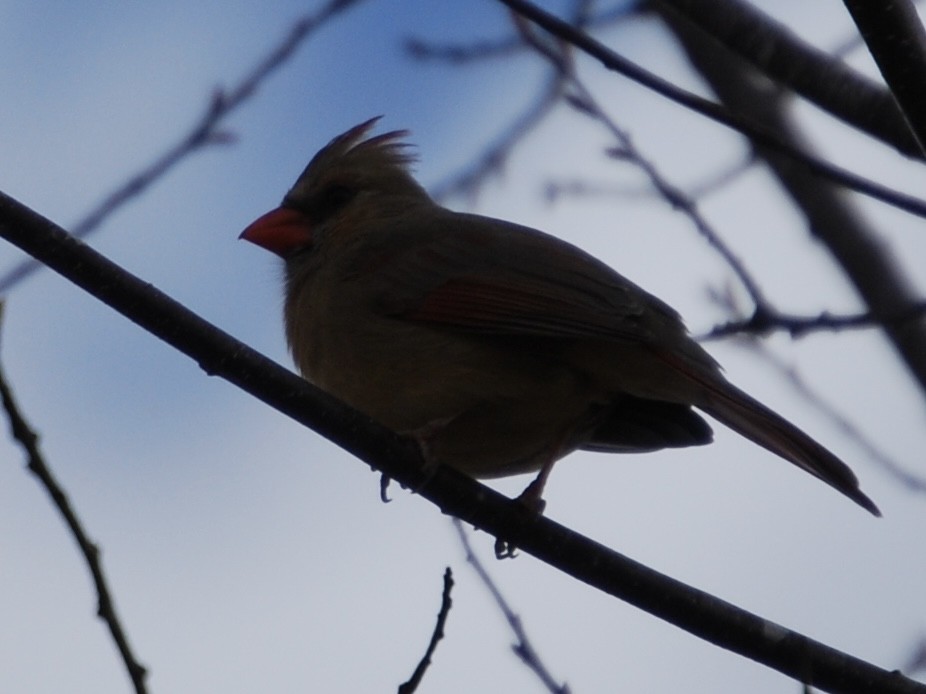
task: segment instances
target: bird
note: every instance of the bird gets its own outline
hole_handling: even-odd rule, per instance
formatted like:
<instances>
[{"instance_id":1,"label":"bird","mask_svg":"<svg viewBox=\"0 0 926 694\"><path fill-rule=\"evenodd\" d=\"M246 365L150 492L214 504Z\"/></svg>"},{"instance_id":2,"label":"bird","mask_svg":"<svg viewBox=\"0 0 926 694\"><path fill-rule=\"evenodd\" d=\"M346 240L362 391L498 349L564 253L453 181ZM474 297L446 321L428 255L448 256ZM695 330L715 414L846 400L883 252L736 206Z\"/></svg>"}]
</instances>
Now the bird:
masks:
<instances>
[{"instance_id":1,"label":"bird","mask_svg":"<svg viewBox=\"0 0 926 694\"><path fill-rule=\"evenodd\" d=\"M717 362L689 334L678 312L592 255L555 236L507 221L448 209L435 202L413 176L408 130L371 134L381 116L366 121L335 137L312 158L278 207L254 220L239 236L283 258L285 335L297 368L307 380L394 431L417 440L427 465L445 465L478 479L537 473L519 499L543 512L542 492L555 462L577 450L611 453L643 452L710 444L714 433L699 411L831 486L876 516L881 514L844 462L793 424L728 381Z\"/></svg>"}]
</instances>

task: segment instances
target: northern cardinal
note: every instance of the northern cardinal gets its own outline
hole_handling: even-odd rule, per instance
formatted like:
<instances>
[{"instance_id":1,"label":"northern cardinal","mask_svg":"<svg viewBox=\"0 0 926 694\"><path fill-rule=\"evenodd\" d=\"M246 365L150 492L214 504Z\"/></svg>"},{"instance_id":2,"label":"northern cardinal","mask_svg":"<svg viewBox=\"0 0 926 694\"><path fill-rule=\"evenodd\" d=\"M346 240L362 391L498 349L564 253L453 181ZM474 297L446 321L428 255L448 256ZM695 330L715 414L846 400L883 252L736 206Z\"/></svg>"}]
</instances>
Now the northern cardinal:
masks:
<instances>
[{"instance_id":1,"label":"northern cardinal","mask_svg":"<svg viewBox=\"0 0 926 694\"><path fill-rule=\"evenodd\" d=\"M496 219L451 211L436 204L410 174L405 130L368 137L376 117L336 137L313 158L278 207L249 225L241 237L281 256L285 262L285 331L295 362L305 378L393 430L417 438L428 462L445 464L480 479L540 471L523 496L537 502L553 463L575 450L637 452L710 443L713 431L692 406L834 487L875 515L881 515L846 464L789 422L728 382L712 357L689 336L677 312L580 248L539 231Z\"/></svg>"}]
</instances>

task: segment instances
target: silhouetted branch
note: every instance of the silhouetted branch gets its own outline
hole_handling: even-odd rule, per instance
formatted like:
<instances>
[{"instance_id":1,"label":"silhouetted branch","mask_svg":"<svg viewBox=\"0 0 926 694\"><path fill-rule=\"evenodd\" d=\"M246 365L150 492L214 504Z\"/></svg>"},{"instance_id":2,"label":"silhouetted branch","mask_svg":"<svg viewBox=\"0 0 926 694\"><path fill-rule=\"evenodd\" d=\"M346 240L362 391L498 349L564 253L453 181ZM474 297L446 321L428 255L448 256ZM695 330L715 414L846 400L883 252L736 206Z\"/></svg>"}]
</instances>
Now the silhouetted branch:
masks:
<instances>
[{"instance_id":1,"label":"silhouetted branch","mask_svg":"<svg viewBox=\"0 0 926 694\"><path fill-rule=\"evenodd\" d=\"M926 143L926 102L923 98L923 87L926 82L926 34L911 0L894 0L890 2L874 3L863 0L843 0L850 13L903 114L907 123L918 141L922 157Z\"/></svg>"},{"instance_id":2,"label":"silhouetted branch","mask_svg":"<svg viewBox=\"0 0 926 694\"><path fill-rule=\"evenodd\" d=\"M524 51L527 47L519 35L515 34L494 40L479 40L464 44L443 43L438 44L419 37L406 38L405 48L414 58L422 60L435 60L457 65L503 57ZM573 23L589 29L599 29L631 16L626 6L620 4Z\"/></svg>"},{"instance_id":3,"label":"silhouetted branch","mask_svg":"<svg viewBox=\"0 0 926 694\"><path fill-rule=\"evenodd\" d=\"M429 192L435 200L440 201L455 195L474 197L488 176L500 171L514 148L535 129L559 102L559 98L562 92L562 79L558 74L552 73L535 101L508 125L477 158L473 163L444 181L431 186Z\"/></svg>"},{"instance_id":4,"label":"silhouetted branch","mask_svg":"<svg viewBox=\"0 0 926 694\"><path fill-rule=\"evenodd\" d=\"M782 375L800 397L831 422L834 427L842 432L843 436L861 449L874 462L909 490L918 493L926 493L926 479L912 473L877 446L846 416L809 385L796 368L782 360L762 343L755 334L746 331L734 334L740 338L735 344L748 348ZM741 313L732 293L712 290L709 293L712 300L726 311L736 315ZM740 319L728 322L728 325L748 324L751 319ZM854 323L855 316L847 316L849 323ZM859 319L867 319L868 315L858 315ZM709 334L699 339L711 339ZM874 325L881 325L878 321Z\"/></svg>"},{"instance_id":5,"label":"silhouetted branch","mask_svg":"<svg viewBox=\"0 0 926 694\"><path fill-rule=\"evenodd\" d=\"M443 579L443 589L441 603L434 629L426 651L410 679L398 687L398 694L413 694L417 689L427 669L431 663L431 659L439 641L443 638L446 620L452 605L451 592L454 583L451 568L446 567Z\"/></svg>"},{"instance_id":6,"label":"silhouetted branch","mask_svg":"<svg viewBox=\"0 0 926 694\"><path fill-rule=\"evenodd\" d=\"M847 440L858 446L868 457L908 490L917 493L926 493L926 479L911 472L878 447L850 420L831 403L810 387L798 371L791 365L784 362L756 340L748 339L742 342L784 376L796 393L831 422Z\"/></svg>"},{"instance_id":7,"label":"silhouetted branch","mask_svg":"<svg viewBox=\"0 0 926 694\"><path fill-rule=\"evenodd\" d=\"M512 610L489 574L473 551L463 524L457 519L453 519L453 523L465 552L466 560L472 567L483 583L488 589L518 641L512 645L512 650L541 681L551 694L569 694L570 690L567 684L558 684L546 667L533 647L529 639L519 616Z\"/></svg>"},{"instance_id":8,"label":"silhouetted branch","mask_svg":"<svg viewBox=\"0 0 926 694\"><path fill-rule=\"evenodd\" d=\"M284 64L313 32L331 18L360 0L329 0L321 9L296 21L283 41L268 54L237 84L227 89L216 87L205 111L189 131L179 141L109 194L81 220L72 227L72 234L77 238L86 238L98 229L104 221L120 207L140 195L185 158L210 145L232 143L235 138L234 134L222 129L223 121L238 107L252 96L264 80ZM33 259L27 259L0 277L0 295L7 293L17 284L43 266Z\"/></svg>"},{"instance_id":9,"label":"silhouetted branch","mask_svg":"<svg viewBox=\"0 0 926 694\"><path fill-rule=\"evenodd\" d=\"M788 332L792 338L800 338L810 333L825 331L829 332L856 329L882 328L886 326L902 327L905 322L920 320L926 313L926 302L913 305L896 313L892 316L879 317L869 313L845 314L840 315L824 312L814 316L805 316L769 310L756 311L749 318L733 320L716 326L698 339L708 341L736 335L747 334L758 336L768 335L774 332Z\"/></svg>"},{"instance_id":10,"label":"silhouetted branch","mask_svg":"<svg viewBox=\"0 0 926 694\"><path fill-rule=\"evenodd\" d=\"M788 145L767 129L717 104L678 87L624 58L608 48L585 32L546 12L526 0L498 0L555 36L600 61L606 68L619 73L678 104L744 134L758 144L772 150L816 175L850 189L921 217L926 217L926 200L897 191Z\"/></svg>"},{"instance_id":11,"label":"silhouetted branch","mask_svg":"<svg viewBox=\"0 0 926 694\"><path fill-rule=\"evenodd\" d=\"M492 142L473 164L454 174L445 181L431 187L430 192L433 198L439 201L454 195L466 195L473 198L488 176L501 170L514 148L530 134L553 110L563 93L563 74L561 70L554 69L537 98L507 127ZM510 51L527 47L519 34L515 39L507 39L500 43L491 44L483 42L468 46L436 45L427 43L420 39L409 39L406 43L407 50L418 59L438 59L458 64L498 56ZM574 7L573 20L580 25L591 22L586 13L588 3L581 0ZM624 13L614 12L608 18L619 16Z\"/></svg>"},{"instance_id":12,"label":"silhouetted branch","mask_svg":"<svg viewBox=\"0 0 926 694\"><path fill-rule=\"evenodd\" d=\"M567 102L577 110L602 124L617 141L617 146L611 149L613 156L629 162L641 170L657 193L673 208L682 212L692 223L700 235L718 252L742 283L757 307L766 307L767 303L759 286L746 269L743 263L703 216L695 202L665 178L652 162L647 159L636 146L629 134L620 127L604 110L576 74L572 62L567 54L556 46L545 44L533 31L526 21L518 25L526 43L532 45L560 74L571 90L566 96Z\"/></svg>"},{"instance_id":13,"label":"silhouetted branch","mask_svg":"<svg viewBox=\"0 0 926 694\"><path fill-rule=\"evenodd\" d=\"M739 0L649 0L664 14L669 12L695 25L771 80L791 90L850 125L912 157L923 158L923 153L906 122L890 91L834 57L808 43L753 4ZM883 4L860 0L859 4L880 12ZM919 96L922 92L921 83L916 91Z\"/></svg>"},{"instance_id":14,"label":"silhouetted branch","mask_svg":"<svg viewBox=\"0 0 926 694\"><path fill-rule=\"evenodd\" d=\"M65 492L52 473L39 447L39 438L25 419L16 401L0 365L0 399L9 419L12 436L20 444L28 460L27 467L43 486L68 527L78 545L91 574L98 598L97 614L107 625L137 694L143 694L147 691L145 683L147 672L134 655L128 642L128 638L119 618L107 582L100 557L100 549L88 536ZM2 315L2 303L0 303L0 315Z\"/></svg>"},{"instance_id":15,"label":"silhouetted branch","mask_svg":"<svg viewBox=\"0 0 926 694\"><path fill-rule=\"evenodd\" d=\"M651 185L610 185L606 183L574 179L572 180L548 180L543 187L543 194L546 201L553 204L560 198L571 197L590 197L601 198L605 197L619 199L625 202L643 202L652 199L657 193ZM756 164L755 156L745 156L739 162L726 166L715 173L707 175L701 180L687 187L685 195L692 200L699 201L721 190Z\"/></svg>"},{"instance_id":16,"label":"silhouetted branch","mask_svg":"<svg viewBox=\"0 0 926 694\"><path fill-rule=\"evenodd\" d=\"M659 573L528 509L462 474L444 466L426 467L416 444L389 431L205 321L143 280L130 274L49 221L0 192L0 235L161 339L196 360L209 375L218 375L313 430L454 516L589 584L713 643L757 661L801 681L810 679L815 687L834 692L877 691L881 694L926 694L926 686L839 651Z\"/></svg>"},{"instance_id":17,"label":"silhouetted branch","mask_svg":"<svg viewBox=\"0 0 926 694\"><path fill-rule=\"evenodd\" d=\"M419 37L407 37L404 43L405 49L413 58L420 60L434 60L456 65L461 65L489 59L508 56L524 49L524 44L516 37L511 36L496 40L477 41L467 44L435 44Z\"/></svg>"},{"instance_id":18,"label":"silhouetted branch","mask_svg":"<svg viewBox=\"0 0 926 694\"><path fill-rule=\"evenodd\" d=\"M752 141L757 154L762 157L807 221L807 228L828 250L865 302L868 312L877 317L907 317L923 301L877 232L868 222L864 215L842 191L823 178L814 175L760 141ZM666 16L666 24L675 34L693 66L725 104L761 124L795 149L810 149L811 145L789 114L779 91L766 89L755 80L751 69L704 34L701 30L670 14ZM885 331L926 397L926 320L922 316L899 322L883 322Z\"/></svg>"}]
</instances>

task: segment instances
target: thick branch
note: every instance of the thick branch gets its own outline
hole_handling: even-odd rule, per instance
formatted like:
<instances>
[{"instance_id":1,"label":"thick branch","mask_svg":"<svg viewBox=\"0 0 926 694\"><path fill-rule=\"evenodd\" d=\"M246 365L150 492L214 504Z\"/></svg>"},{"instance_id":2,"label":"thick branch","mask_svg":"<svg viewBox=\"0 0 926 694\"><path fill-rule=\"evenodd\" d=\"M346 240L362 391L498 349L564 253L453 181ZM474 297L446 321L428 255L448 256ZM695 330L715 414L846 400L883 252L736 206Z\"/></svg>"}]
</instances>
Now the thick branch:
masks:
<instances>
[{"instance_id":1,"label":"thick branch","mask_svg":"<svg viewBox=\"0 0 926 694\"><path fill-rule=\"evenodd\" d=\"M678 87L624 58L608 48L585 32L546 12L527 0L498 0L552 34L598 60L608 69L619 73L674 102L743 134L762 146L774 151L794 164L817 176L824 177L835 183L921 217L926 217L926 200L902 193L809 154L782 141L772 132L750 120L719 105Z\"/></svg>"},{"instance_id":2,"label":"thick branch","mask_svg":"<svg viewBox=\"0 0 926 694\"><path fill-rule=\"evenodd\" d=\"M438 506L443 511L508 542L576 578L731 651L736 652L814 686L832 692L879 692L883 694L926 694L926 686L877 667L759 617L648 568L523 507L483 485L449 468L426 469L415 444L394 434L241 343L69 235L64 230L0 192L0 235L24 250L150 332L197 361L208 373L225 379L325 437Z\"/></svg>"},{"instance_id":3,"label":"thick branch","mask_svg":"<svg viewBox=\"0 0 926 694\"><path fill-rule=\"evenodd\" d=\"M907 156L923 158L923 152L890 92L839 60L804 41L786 27L750 3L739 0L651 0L651 4L659 9L660 14L671 13L698 27L763 74L852 126L894 147ZM884 7L883 3L860 0L857 4L873 9Z\"/></svg>"},{"instance_id":4,"label":"thick branch","mask_svg":"<svg viewBox=\"0 0 926 694\"><path fill-rule=\"evenodd\" d=\"M824 244L851 281L874 317L884 320L885 331L926 396L926 320L918 311L919 299L888 249L842 192L824 180L811 174L774 150L767 149L764 142L753 141L758 153L763 157L806 218L809 230ZM746 67L699 29L670 13L665 18L668 26L675 33L695 68L705 78L722 101L731 108L762 124L796 149L810 149L787 114L778 92L762 88L744 72ZM912 316L908 321L896 322L889 319L904 315Z\"/></svg>"},{"instance_id":5,"label":"thick branch","mask_svg":"<svg viewBox=\"0 0 926 694\"><path fill-rule=\"evenodd\" d=\"M845 0L846 5L882 75L889 86L910 127L918 140L922 152L926 142L926 100L922 97L926 80L926 34L911 0L892 0L888 2L872 2L868 0Z\"/></svg>"}]
</instances>

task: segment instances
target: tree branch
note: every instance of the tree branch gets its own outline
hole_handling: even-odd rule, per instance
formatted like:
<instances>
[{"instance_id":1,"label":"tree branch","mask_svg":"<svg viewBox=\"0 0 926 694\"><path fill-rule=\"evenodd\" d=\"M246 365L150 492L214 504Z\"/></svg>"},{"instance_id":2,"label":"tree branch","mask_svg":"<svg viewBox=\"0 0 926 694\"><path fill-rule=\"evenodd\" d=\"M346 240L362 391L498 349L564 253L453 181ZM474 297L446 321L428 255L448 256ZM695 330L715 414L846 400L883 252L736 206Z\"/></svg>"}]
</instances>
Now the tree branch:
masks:
<instances>
[{"instance_id":1,"label":"tree branch","mask_svg":"<svg viewBox=\"0 0 926 694\"><path fill-rule=\"evenodd\" d=\"M473 163L430 188L429 192L434 199L439 201L455 195L463 195L474 197L488 177L504 168L505 162L514 148L550 114L559 101L563 88L563 81L560 75L553 70L537 98L500 133Z\"/></svg>"},{"instance_id":2,"label":"tree branch","mask_svg":"<svg viewBox=\"0 0 926 694\"><path fill-rule=\"evenodd\" d=\"M765 128L717 104L678 87L624 58L611 50L585 32L542 10L528 0L498 0L550 33L600 61L607 69L617 72L672 101L749 137L756 143L773 151L814 175L822 177L849 189L921 217L926 217L926 200L897 191L793 147Z\"/></svg>"},{"instance_id":3,"label":"tree branch","mask_svg":"<svg viewBox=\"0 0 926 694\"><path fill-rule=\"evenodd\" d=\"M833 332L854 329L882 328L886 326L901 327L908 321L920 321L926 314L926 302L919 302L891 316L879 317L870 313L845 314L839 315L825 312L812 316L805 316L774 311L756 312L748 318L731 320L716 326L697 339L708 341L736 335L748 334L755 336L762 336L777 331L785 331L793 338L799 338L811 333L825 331Z\"/></svg>"},{"instance_id":4,"label":"tree branch","mask_svg":"<svg viewBox=\"0 0 926 694\"><path fill-rule=\"evenodd\" d=\"M740 0L651 0L651 4L659 8L660 14L670 13L696 26L770 79L791 90L857 129L895 148L905 155L922 159L924 154L890 92L836 58L804 41L789 29L751 4ZM879 13L883 4L860 0L859 4Z\"/></svg>"},{"instance_id":5,"label":"tree branch","mask_svg":"<svg viewBox=\"0 0 926 694\"><path fill-rule=\"evenodd\" d=\"M713 643L767 665L798 680L832 692L878 692L882 694L926 694L926 686L880 668L762 618L648 568L547 518L531 513L522 505L447 467L427 468L415 443L396 435L211 325L157 289L119 267L48 220L0 192L0 235L161 339L196 360L207 373L221 377L315 431L438 506L442 510L509 543L572 576Z\"/></svg>"},{"instance_id":6,"label":"tree branch","mask_svg":"<svg viewBox=\"0 0 926 694\"><path fill-rule=\"evenodd\" d=\"M48 466L40 449L38 436L29 425L19 408L3 371L0 366L0 399L8 417L13 438L19 442L28 460L27 467L36 477L45 489L67 525L79 548L89 569L98 597L97 614L107 625L137 694L145 694L147 670L138 661L131 649L126 632L118 616L101 562L99 546L90 539L63 489Z\"/></svg>"},{"instance_id":7,"label":"tree branch","mask_svg":"<svg viewBox=\"0 0 926 694\"><path fill-rule=\"evenodd\" d=\"M452 605L451 593L454 583L451 570L448 566L444 572L441 604L431 638L424 654L410 679L398 687L398 694L413 694L418 688L428 667L430 666L432 657L440 640L444 638L444 630L447 618Z\"/></svg>"},{"instance_id":8,"label":"tree branch","mask_svg":"<svg viewBox=\"0 0 926 694\"><path fill-rule=\"evenodd\" d=\"M489 574L476 555L472 548L464 526L458 519L453 519L453 523L465 552L466 560L472 567L489 591L517 640L512 646L512 650L523 663L538 677L550 694L570 694L570 690L567 684L560 685L553 677L534 648L519 616L514 612Z\"/></svg>"},{"instance_id":9,"label":"tree branch","mask_svg":"<svg viewBox=\"0 0 926 694\"><path fill-rule=\"evenodd\" d=\"M679 188L673 185L636 146L629 134L609 116L578 77L567 53L558 46L547 46L532 32L529 24L524 22L520 28L524 41L533 47L561 75L561 79L572 87L572 91L565 97L572 107L603 125L615 139L617 146L611 150L614 156L631 163L641 171L658 194L669 206L685 215L691 222L696 230L723 259L739 279L759 311L770 310L762 291L741 260L714 229L702 214L696 202Z\"/></svg>"},{"instance_id":10,"label":"tree branch","mask_svg":"<svg viewBox=\"0 0 926 694\"><path fill-rule=\"evenodd\" d=\"M876 231L867 224L862 214L841 191L822 178L812 175L776 150L767 148L762 141L753 141L757 154L763 157L806 219L809 232L823 243L866 303L869 313L881 319L887 335L926 397L926 320L918 309L922 302ZM674 32L693 65L725 104L761 124L795 149L809 149L810 145L804 139L785 109L779 93L763 88L752 80L745 66L697 28L669 13L666 17L667 26ZM893 317L907 317L902 321L895 321Z\"/></svg>"},{"instance_id":11,"label":"tree branch","mask_svg":"<svg viewBox=\"0 0 926 694\"><path fill-rule=\"evenodd\" d=\"M205 147L218 144L227 144L234 141L233 133L221 129L223 121L254 94L262 82L286 62L303 42L320 26L342 11L357 3L360 0L329 0L321 9L296 21L284 39L276 46L237 84L227 89L216 87L204 113L192 127L179 141L109 194L81 220L71 228L75 238L86 238L97 230L107 218L123 205L140 195L183 160ZM43 266L33 259L27 259L0 277L0 295L7 293L16 285L30 276Z\"/></svg>"},{"instance_id":12,"label":"tree branch","mask_svg":"<svg viewBox=\"0 0 926 694\"><path fill-rule=\"evenodd\" d=\"M867 0L845 0L845 4L880 71L917 139L922 153L926 144L926 101L923 97L924 84L926 80L926 34L915 9L909 0L892 0L888 2L871 2Z\"/></svg>"}]
</instances>

